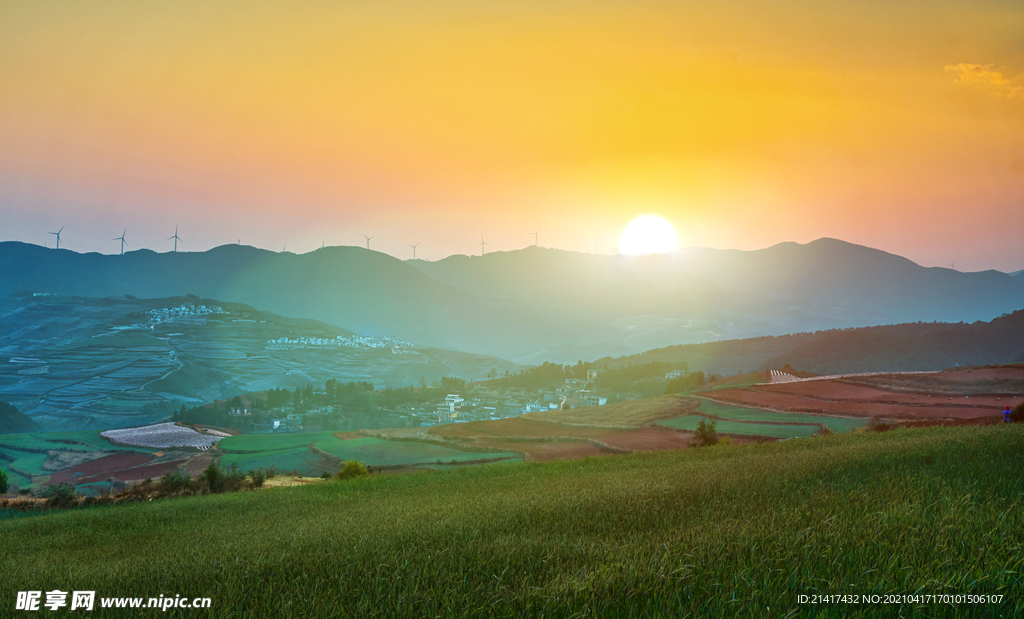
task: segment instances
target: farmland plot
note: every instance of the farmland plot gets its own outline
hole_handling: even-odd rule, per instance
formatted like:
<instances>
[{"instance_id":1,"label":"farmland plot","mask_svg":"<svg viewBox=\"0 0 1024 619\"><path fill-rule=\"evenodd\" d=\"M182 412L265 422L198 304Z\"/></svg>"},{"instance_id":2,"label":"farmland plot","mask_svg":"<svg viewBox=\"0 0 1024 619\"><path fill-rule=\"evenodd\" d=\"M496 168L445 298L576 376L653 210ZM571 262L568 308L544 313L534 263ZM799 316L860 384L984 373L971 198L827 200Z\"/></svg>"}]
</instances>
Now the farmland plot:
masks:
<instances>
[{"instance_id":1,"label":"farmland plot","mask_svg":"<svg viewBox=\"0 0 1024 619\"><path fill-rule=\"evenodd\" d=\"M716 431L725 434L736 434L777 438L807 437L818 433L821 428L817 425L791 425L748 423L725 420L714 420L716 424ZM658 424L673 428L693 432L701 421L713 421L702 415L687 415L662 421Z\"/></svg>"},{"instance_id":2,"label":"farmland plot","mask_svg":"<svg viewBox=\"0 0 1024 619\"><path fill-rule=\"evenodd\" d=\"M224 437L204 434L190 428L177 425L173 423L163 423L140 427L105 431L100 435L115 441L124 444L155 448L186 447L193 447L205 450L220 441Z\"/></svg>"},{"instance_id":3,"label":"farmland plot","mask_svg":"<svg viewBox=\"0 0 1024 619\"><path fill-rule=\"evenodd\" d=\"M343 440L333 437L316 441L315 446L325 452L345 460L355 459L373 466L383 466L406 465L441 462L483 460L502 458L518 457L517 454L501 451L487 452L464 451L457 449L424 442L410 441L390 441L371 437Z\"/></svg>"},{"instance_id":4,"label":"farmland plot","mask_svg":"<svg viewBox=\"0 0 1024 619\"><path fill-rule=\"evenodd\" d=\"M755 421L786 423L799 423L824 424L831 432L842 432L862 428L867 424L867 420L862 418L844 418L798 413L774 412L724 405L706 399L697 410L701 413L730 420L743 421Z\"/></svg>"}]
</instances>

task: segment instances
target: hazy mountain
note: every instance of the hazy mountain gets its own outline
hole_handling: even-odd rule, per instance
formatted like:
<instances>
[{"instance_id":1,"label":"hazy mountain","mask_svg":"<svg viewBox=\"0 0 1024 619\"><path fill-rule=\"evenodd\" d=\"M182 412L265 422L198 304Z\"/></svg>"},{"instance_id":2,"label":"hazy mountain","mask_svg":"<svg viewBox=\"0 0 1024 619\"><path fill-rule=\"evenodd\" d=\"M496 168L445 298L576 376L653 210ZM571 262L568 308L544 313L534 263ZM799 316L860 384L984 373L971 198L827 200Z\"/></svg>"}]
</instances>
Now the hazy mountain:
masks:
<instances>
[{"instance_id":1,"label":"hazy mountain","mask_svg":"<svg viewBox=\"0 0 1024 619\"><path fill-rule=\"evenodd\" d=\"M0 296L25 289L69 295L161 297L189 294L248 304L281 315L322 320L369 336L392 335L421 345L514 358L546 350L550 342L591 345L600 327L580 318L516 302L482 297L443 284L388 255L356 247L329 247L305 254L276 253L246 246L226 245L204 252L155 253L144 249L120 255L80 254L65 250L50 250L29 244L0 242Z\"/></svg>"},{"instance_id":2,"label":"hazy mountain","mask_svg":"<svg viewBox=\"0 0 1024 619\"><path fill-rule=\"evenodd\" d=\"M1024 280L1024 270L1021 270L1008 274L1012 277L1022 280Z\"/></svg>"},{"instance_id":3,"label":"hazy mountain","mask_svg":"<svg viewBox=\"0 0 1024 619\"><path fill-rule=\"evenodd\" d=\"M670 342L694 342L740 338L747 335L780 334L832 328L888 324L909 321L969 321L987 319L1024 307L1024 284L1000 272L963 273L947 269L921 267L905 258L832 239L822 239L808 244L784 243L759 251L720 250L695 248L664 255L637 258L585 254L533 247L511 252L496 252L480 257L453 256L436 262L414 261L408 262L440 282L478 295L518 301L584 317L610 328L617 340L633 347L654 347Z\"/></svg>"},{"instance_id":4,"label":"hazy mountain","mask_svg":"<svg viewBox=\"0 0 1024 619\"><path fill-rule=\"evenodd\" d=\"M563 362L629 354L667 345L913 321L970 321L990 318L1024 307L1024 281L1000 272L962 273L946 269L925 268L891 254L830 239L805 244L785 243L757 251L693 249L646 257L593 255L535 247L480 256L454 256L435 262L407 261L357 247L330 247L306 254L277 253L231 244L205 252L157 253L144 250L113 256L47 249L20 243L0 243L0 296L27 289L67 294L163 297L189 293L242 303L287 316L319 319L367 335L391 335L425 346L492 355L522 363Z\"/></svg>"}]
</instances>

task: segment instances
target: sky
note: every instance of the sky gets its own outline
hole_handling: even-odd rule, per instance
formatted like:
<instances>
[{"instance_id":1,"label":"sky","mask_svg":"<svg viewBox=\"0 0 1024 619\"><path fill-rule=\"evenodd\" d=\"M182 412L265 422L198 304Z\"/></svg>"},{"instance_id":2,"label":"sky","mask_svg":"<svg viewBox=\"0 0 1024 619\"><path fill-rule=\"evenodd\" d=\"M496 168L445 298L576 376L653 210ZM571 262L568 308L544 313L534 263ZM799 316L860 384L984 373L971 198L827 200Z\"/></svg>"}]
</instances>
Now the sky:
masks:
<instances>
[{"instance_id":1,"label":"sky","mask_svg":"<svg viewBox=\"0 0 1024 619\"><path fill-rule=\"evenodd\" d=\"M55 230L68 250L118 253L123 230L128 249L172 250L175 226L185 251L202 251L228 242L302 253L326 245L366 245L397 257L436 260L452 254L515 249L534 243L576 251L617 253L621 232L635 217L654 213L673 223L681 245L744 249L833 237L903 255L921 264L965 270L1024 270L1024 5L1014 1L607 1L602 0L262 2L40 2L9 0L0 4L0 238L53 246Z\"/></svg>"}]
</instances>

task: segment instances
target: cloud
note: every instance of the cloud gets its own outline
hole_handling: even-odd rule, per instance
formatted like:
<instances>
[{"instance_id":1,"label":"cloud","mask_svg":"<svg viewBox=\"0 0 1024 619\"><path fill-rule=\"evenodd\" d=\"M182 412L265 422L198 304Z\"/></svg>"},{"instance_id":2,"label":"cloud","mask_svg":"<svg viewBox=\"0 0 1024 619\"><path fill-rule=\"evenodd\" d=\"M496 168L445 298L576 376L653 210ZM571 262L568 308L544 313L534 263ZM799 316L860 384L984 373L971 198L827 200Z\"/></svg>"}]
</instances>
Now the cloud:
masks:
<instances>
[{"instance_id":1,"label":"cloud","mask_svg":"<svg viewBox=\"0 0 1024 619\"><path fill-rule=\"evenodd\" d=\"M995 64L981 64L959 63L954 65L948 65L944 67L947 72L958 73L957 82L961 83L988 86L993 92L1007 97L1024 96L1024 80L1020 74L1006 74L995 69Z\"/></svg>"}]
</instances>

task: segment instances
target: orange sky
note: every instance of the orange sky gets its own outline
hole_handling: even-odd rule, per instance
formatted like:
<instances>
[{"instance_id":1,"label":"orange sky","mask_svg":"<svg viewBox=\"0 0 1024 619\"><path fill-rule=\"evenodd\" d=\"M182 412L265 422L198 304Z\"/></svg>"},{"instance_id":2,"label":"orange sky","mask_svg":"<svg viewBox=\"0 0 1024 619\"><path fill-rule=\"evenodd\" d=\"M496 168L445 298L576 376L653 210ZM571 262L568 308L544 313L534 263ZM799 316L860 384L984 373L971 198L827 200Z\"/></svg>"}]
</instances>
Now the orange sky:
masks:
<instances>
[{"instance_id":1,"label":"orange sky","mask_svg":"<svg viewBox=\"0 0 1024 619\"><path fill-rule=\"evenodd\" d=\"M419 258L475 252L482 234L490 250L519 249L540 229L540 244L574 250L614 252L622 229L634 216L655 212L675 224L682 244L745 249L830 236L902 254L923 264L971 269L1024 269L1024 89L1024 9L1017 2L587 2L550 0L546 2L409 1L144 3L4 2L0 9L0 239L47 243L63 224L62 245L80 251L117 252L123 228L130 247L168 251L175 224L190 251L234 241L301 252L326 244L362 244L362 233L374 236L372 247L406 259L417 242Z\"/></svg>"}]
</instances>

